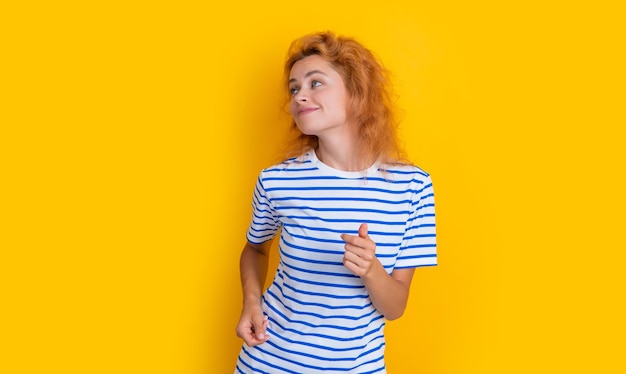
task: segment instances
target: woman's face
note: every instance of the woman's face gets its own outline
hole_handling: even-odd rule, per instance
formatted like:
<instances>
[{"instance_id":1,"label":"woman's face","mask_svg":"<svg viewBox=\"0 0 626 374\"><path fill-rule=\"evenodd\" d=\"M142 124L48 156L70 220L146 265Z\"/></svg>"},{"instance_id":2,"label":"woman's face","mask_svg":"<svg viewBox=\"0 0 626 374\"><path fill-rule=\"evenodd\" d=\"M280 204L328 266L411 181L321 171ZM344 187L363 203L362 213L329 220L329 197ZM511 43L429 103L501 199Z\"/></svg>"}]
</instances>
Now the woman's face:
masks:
<instances>
[{"instance_id":1,"label":"woman's face","mask_svg":"<svg viewBox=\"0 0 626 374\"><path fill-rule=\"evenodd\" d=\"M289 78L289 91L291 95L290 110L296 124L302 133L307 135L326 136L347 131L347 107L349 100L349 96L343 80L341 76L328 61L318 55L312 55L298 61L292 67Z\"/></svg>"}]
</instances>

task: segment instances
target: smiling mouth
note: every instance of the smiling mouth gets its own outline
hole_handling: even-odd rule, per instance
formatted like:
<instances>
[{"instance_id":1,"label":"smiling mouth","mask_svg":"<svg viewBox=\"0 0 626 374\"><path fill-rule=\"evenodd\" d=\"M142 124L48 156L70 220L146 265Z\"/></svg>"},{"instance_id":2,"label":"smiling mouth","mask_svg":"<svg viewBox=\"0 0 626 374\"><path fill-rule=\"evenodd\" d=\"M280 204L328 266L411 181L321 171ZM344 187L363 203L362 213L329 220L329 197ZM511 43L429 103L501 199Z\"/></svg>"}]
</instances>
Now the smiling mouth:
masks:
<instances>
[{"instance_id":1,"label":"smiling mouth","mask_svg":"<svg viewBox=\"0 0 626 374\"><path fill-rule=\"evenodd\" d=\"M317 108L306 108L308 109L303 109L299 111L298 110L298 115L304 115L315 111L319 109Z\"/></svg>"}]
</instances>

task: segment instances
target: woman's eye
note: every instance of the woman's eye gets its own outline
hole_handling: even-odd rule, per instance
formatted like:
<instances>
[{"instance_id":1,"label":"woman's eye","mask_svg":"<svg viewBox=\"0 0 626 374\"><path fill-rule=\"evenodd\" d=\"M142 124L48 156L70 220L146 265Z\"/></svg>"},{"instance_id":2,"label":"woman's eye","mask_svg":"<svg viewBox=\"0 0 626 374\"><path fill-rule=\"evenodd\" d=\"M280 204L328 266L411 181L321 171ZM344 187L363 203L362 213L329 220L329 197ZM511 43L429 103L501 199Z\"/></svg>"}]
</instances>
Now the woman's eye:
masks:
<instances>
[{"instance_id":1,"label":"woman's eye","mask_svg":"<svg viewBox=\"0 0 626 374\"><path fill-rule=\"evenodd\" d=\"M313 82L312 80L311 86L313 87L317 87L322 85L323 84L319 81L314 80Z\"/></svg>"},{"instance_id":2,"label":"woman's eye","mask_svg":"<svg viewBox=\"0 0 626 374\"><path fill-rule=\"evenodd\" d=\"M297 94L299 90L297 87L293 87L289 89L290 94L293 95Z\"/></svg>"}]
</instances>

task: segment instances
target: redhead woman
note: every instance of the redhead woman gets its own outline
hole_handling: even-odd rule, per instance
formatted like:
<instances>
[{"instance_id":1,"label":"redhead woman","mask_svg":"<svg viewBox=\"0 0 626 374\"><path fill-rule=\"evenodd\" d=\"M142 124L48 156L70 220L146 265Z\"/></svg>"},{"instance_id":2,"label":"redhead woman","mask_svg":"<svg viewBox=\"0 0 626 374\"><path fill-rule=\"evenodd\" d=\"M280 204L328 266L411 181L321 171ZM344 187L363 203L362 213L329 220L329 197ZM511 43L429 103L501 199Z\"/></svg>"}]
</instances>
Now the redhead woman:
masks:
<instances>
[{"instance_id":1,"label":"redhead woman","mask_svg":"<svg viewBox=\"0 0 626 374\"><path fill-rule=\"evenodd\" d=\"M415 268L437 265L433 185L429 173L406 162L397 137L397 127L386 71L369 50L355 40L327 32L307 35L291 43L285 67L285 87L295 130L290 153L284 162L264 169L258 178L252 200L253 214L240 260L243 306L236 332L243 342L234 373L385 373L385 321L399 318L405 309ZM279 236L279 263L272 282L267 290L262 290L268 270L268 253L274 236Z\"/></svg>"}]
</instances>

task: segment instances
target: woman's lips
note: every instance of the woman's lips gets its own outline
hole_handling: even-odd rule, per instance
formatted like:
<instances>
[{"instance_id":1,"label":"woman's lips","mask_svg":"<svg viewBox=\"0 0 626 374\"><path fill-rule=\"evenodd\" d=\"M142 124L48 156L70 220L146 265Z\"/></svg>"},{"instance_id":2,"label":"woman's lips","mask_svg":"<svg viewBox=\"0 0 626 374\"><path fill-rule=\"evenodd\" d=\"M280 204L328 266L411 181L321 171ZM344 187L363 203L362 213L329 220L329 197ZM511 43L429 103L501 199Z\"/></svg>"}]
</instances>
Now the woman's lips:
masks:
<instances>
[{"instance_id":1,"label":"woman's lips","mask_svg":"<svg viewBox=\"0 0 626 374\"><path fill-rule=\"evenodd\" d=\"M315 111L319 109L318 108L314 108L313 107L309 108L304 108L298 111L298 114L299 116L307 114Z\"/></svg>"}]
</instances>

